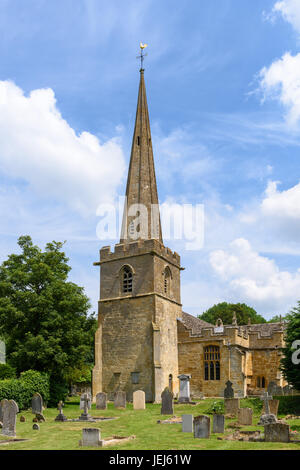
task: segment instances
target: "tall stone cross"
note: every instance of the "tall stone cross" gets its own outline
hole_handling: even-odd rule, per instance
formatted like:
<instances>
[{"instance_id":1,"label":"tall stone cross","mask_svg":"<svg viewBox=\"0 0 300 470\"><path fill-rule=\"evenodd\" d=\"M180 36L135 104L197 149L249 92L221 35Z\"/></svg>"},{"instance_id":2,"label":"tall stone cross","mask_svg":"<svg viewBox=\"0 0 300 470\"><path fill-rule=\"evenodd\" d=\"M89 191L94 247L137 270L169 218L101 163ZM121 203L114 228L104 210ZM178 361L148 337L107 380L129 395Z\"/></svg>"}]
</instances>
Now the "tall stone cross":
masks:
<instances>
[{"instance_id":1,"label":"tall stone cross","mask_svg":"<svg viewBox=\"0 0 300 470\"><path fill-rule=\"evenodd\" d=\"M88 405L90 401L90 399L88 395L86 394L84 394L83 403L84 401L84 413L82 414L87 415L88 415Z\"/></svg>"},{"instance_id":2,"label":"tall stone cross","mask_svg":"<svg viewBox=\"0 0 300 470\"><path fill-rule=\"evenodd\" d=\"M63 414L63 407L64 405L62 401L59 401L57 408L58 409L60 414Z\"/></svg>"},{"instance_id":3,"label":"tall stone cross","mask_svg":"<svg viewBox=\"0 0 300 470\"><path fill-rule=\"evenodd\" d=\"M273 398L272 396L267 393L269 392L264 392L263 396L260 398L263 402L264 400L265 408L265 414L269 415L270 413L269 400L272 400Z\"/></svg>"}]
</instances>

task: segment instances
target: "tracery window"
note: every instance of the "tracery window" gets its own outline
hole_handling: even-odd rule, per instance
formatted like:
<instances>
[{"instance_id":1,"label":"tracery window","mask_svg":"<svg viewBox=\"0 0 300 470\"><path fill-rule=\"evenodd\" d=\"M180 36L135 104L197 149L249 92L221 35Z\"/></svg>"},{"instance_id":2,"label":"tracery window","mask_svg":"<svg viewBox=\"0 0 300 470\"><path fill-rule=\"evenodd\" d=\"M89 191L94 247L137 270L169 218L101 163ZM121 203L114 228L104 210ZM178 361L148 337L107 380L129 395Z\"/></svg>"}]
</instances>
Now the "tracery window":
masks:
<instances>
[{"instance_id":1,"label":"tracery window","mask_svg":"<svg viewBox=\"0 0 300 470\"><path fill-rule=\"evenodd\" d=\"M220 380L220 350L219 346L211 345L210 345L204 348L204 376L205 380Z\"/></svg>"},{"instance_id":2,"label":"tracery window","mask_svg":"<svg viewBox=\"0 0 300 470\"><path fill-rule=\"evenodd\" d=\"M131 293L133 289L133 274L131 269L129 266L125 266L121 269L123 270L122 275L122 292L125 293Z\"/></svg>"}]
</instances>

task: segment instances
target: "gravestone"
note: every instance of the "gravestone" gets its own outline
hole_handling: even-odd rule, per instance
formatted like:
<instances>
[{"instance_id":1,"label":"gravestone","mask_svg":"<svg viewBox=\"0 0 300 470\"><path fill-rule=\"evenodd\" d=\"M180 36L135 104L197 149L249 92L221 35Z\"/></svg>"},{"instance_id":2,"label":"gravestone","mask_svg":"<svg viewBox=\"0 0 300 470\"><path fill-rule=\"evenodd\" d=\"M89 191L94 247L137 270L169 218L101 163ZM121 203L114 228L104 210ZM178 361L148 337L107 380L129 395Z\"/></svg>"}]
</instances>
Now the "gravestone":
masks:
<instances>
[{"instance_id":1,"label":"gravestone","mask_svg":"<svg viewBox=\"0 0 300 470\"><path fill-rule=\"evenodd\" d=\"M181 403L189 403L190 401L190 381L191 375L182 374L178 376L178 377L180 381L179 388L179 397L178 402Z\"/></svg>"},{"instance_id":2,"label":"gravestone","mask_svg":"<svg viewBox=\"0 0 300 470\"><path fill-rule=\"evenodd\" d=\"M67 421L67 419L65 415L63 413L63 407L64 405L62 401L61 400L58 404L58 405L57 409L59 410L59 414L56 416L55 421L59 421L62 422Z\"/></svg>"},{"instance_id":3,"label":"gravestone","mask_svg":"<svg viewBox=\"0 0 300 470\"><path fill-rule=\"evenodd\" d=\"M240 399L238 398L225 399L227 398L224 399L225 414L230 414L236 416L240 407Z\"/></svg>"},{"instance_id":4,"label":"gravestone","mask_svg":"<svg viewBox=\"0 0 300 470\"><path fill-rule=\"evenodd\" d=\"M209 438L210 436L210 418L204 415L201 415L194 418L194 438Z\"/></svg>"},{"instance_id":5,"label":"gravestone","mask_svg":"<svg viewBox=\"0 0 300 470\"><path fill-rule=\"evenodd\" d=\"M222 435L225 431L225 416L222 414L213 414L213 433L222 433Z\"/></svg>"},{"instance_id":6,"label":"gravestone","mask_svg":"<svg viewBox=\"0 0 300 470\"><path fill-rule=\"evenodd\" d=\"M228 380L226 383L226 388L224 390L224 398L229 399L235 398L234 397L234 391L232 387L232 382Z\"/></svg>"},{"instance_id":7,"label":"gravestone","mask_svg":"<svg viewBox=\"0 0 300 470\"><path fill-rule=\"evenodd\" d=\"M162 393L161 395L162 401L161 414L164 415L173 415L174 413L174 396L173 394L167 386Z\"/></svg>"},{"instance_id":8,"label":"gravestone","mask_svg":"<svg viewBox=\"0 0 300 470\"><path fill-rule=\"evenodd\" d=\"M279 396L283 395L283 389L282 387L277 385L275 381L270 381L267 388L267 391L269 395Z\"/></svg>"},{"instance_id":9,"label":"gravestone","mask_svg":"<svg viewBox=\"0 0 300 470\"><path fill-rule=\"evenodd\" d=\"M43 401L42 397L39 393L35 393L32 398L32 413L35 414L42 414L43 412Z\"/></svg>"},{"instance_id":10,"label":"gravestone","mask_svg":"<svg viewBox=\"0 0 300 470\"><path fill-rule=\"evenodd\" d=\"M80 398L80 409L83 410L85 406L85 395L87 395L88 399L88 409L91 409L91 402L92 402L91 398L91 394L89 393L83 393Z\"/></svg>"},{"instance_id":11,"label":"gravestone","mask_svg":"<svg viewBox=\"0 0 300 470\"><path fill-rule=\"evenodd\" d=\"M133 409L136 410L143 410L146 408L145 405L145 392L141 390L140 390L133 392Z\"/></svg>"},{"instance_id":12,"label":"gravestone","mask_svg":"<svg viewBox=\"0 0 300 470\"><path fill-rule=\"evenodd\" d=\"M289 442L289 440L290 428L288 424L278 423L279 422L275 423L264 425L265 442Z\"/></svg>"},{"instance_id":13,"label":"gravestone","mask_svg":"<svg viewBox=\"0 0 300 470\"><path fill-rule=\"evenodd\" d=\"M281 390L283 390L283 394L286 396L293 395L293 387L289 385L287 385Z\"/></svg>"},{"instance_id":14,"label":"gravestone","mask_svg":"<svg viewBox=\"0 0 300 470\"><path fill-rule=\"evenodd\" d=\"M107 394L103 392L99 392L96 396L96 409L100 409L103 410L107 409Z\"/></svg>"},{"instance_id":15,"label":"gravestone","mask_svg":"<svg viewBox=\"0 0 300 470\"><path fill-rule=\"evenodd\" d=\"M34 423L32 427L33 430L40 430L40 428L39 424L35 423Z\"/></svg>"},{"instance_id":16,"label":"gravestone","mask_svg":"<svg viewBox=\"0 0 300 470\"><path fill-rule=\"evenodd\" d=\"M3 435L15 437L16 435L16 416L19 411L19 409L17 403L13 400L8 400L4 399L3 401L2 399L3 418L3 422L2 433Z\"/></svg>"},{"instance_id":17,"label":"gravestone","mask_svg":"<svg viewBox=\"0 0 300 470\"><path fill-rule=\"evenodd\" d=\"M101 441L100 429L96 428L83 428L82 431L82 440L78 442L80 446L94 447L98 447L101 446L103 441Z\"/></svg>"},{"instance_id":18,"label":"gravestone","mask_svg":"<svg viewBox=\"0 0 300 470\"><path fill-rule=\"evenodd\" d=\"M277 416L278 412L279 404L279 400L274 399L270 399L269 402L269 414L273 414L273 415ZM263 409L263 413L261 414L267 414L266 411L267 411L264 402Z\"/></svg>"},{"instance_id":19,"label":"gravestone","mask_svg":"<svg viewBox=\"0 0 300 470\"><path fill-rule=\"evenodd\" d=\"M114 407L117 408L126 408L126 392L122 391L116 391L114 397Z\"/></svg>"},{"instance_id":20,"label":"gravestone","mask_svg":"<svg viewBox=\"0 0 300 470\"><path fill-rule=\"evenodd\" d=\"M92 419L88 412L89 408L91 408L91 406L89 406L91 402L91 398L90 398L89 394L85 393L87 394L83 394L83 412L79 418L80 421L87 421L92 420Z\"/></svg>"},{"instance_id":21,"label":"gravestone","mask_svg":"<svg viewBox=\"0 0 300 470\"><path fill-rule=\"evenodd\" d=\"M193 431L193 415L188 414L184 414L183 416L182 414L182 432L192 433Z\"/></svg>"},{"instance_id":22,"label":"gravestone","mask_svg":"<svg viewBox=\"0 0 300 470\"><path fill-rule=\"evenodd\" d=\"M261 415L258 425L260 425L264 426L268 424L276 423L277 422L276 417L275 415L270 413L270 410L269 401L273 399L273 397L268 393L270 392L264 392L264 394L259 398L264 401L264 407L265 413Z\"/></svg>"},{"instance_id":23,"label":"gravestone","mask_svg":"<svg viewBox=\"0 0 300 470\"><path fill-rule=\"evenodd\" d=\"M4 400L1 400L0 403L0 421L2 424L3 420L3 414L2 401Z\"/></svg>"},{"instance_id":24,"label":"gravestone","mask_svg":"<svg viewBox=\"0 0 300 470\"><path fill-rule=\"evenodd\" d=\"M238 411L238 424L243 425L252 425L253 413L253 409L251 408L240 408Z\"/></svg>"}]
</instances>

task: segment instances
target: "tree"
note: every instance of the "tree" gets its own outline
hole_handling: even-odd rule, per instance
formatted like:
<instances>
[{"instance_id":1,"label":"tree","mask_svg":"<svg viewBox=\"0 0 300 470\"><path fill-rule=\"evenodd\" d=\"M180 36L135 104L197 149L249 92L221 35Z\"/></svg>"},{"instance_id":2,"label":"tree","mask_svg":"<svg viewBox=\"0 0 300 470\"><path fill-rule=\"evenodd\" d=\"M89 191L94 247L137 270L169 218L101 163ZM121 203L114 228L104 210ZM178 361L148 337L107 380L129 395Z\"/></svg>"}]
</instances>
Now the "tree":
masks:
<instances>
[{"instance_id":1,"label":"tree","mask_svg":"<svg viewBox=\"0 0 300 470\"><path fill-rule=\"evenodd\" d=\"M273 317L269 320L268 319L268 323L278 323L282 321L285 321L286 319L286 317L284 316L276 315Z\"/></svg>"},{"instance_id":2,"label":"tree","mask_svg":"<svg viewBox=\"0 0 300 470\"><path fill-rule=\"evenodd\" d=\"M296 390L300 390L300 301L298 301L298 305L284 318L288 322L287 327L285 333L285 346L283 349L283 357L281 361L281 369L284 377L289 384L293 386Z\"/></svg>"},{"instance_id":3,"label":"tree","mask_svg":"<svg viewBox=\"0 0 300 470\"><path fill-rule=\"evenodd\" d=\"M234 312L236 313L237 321L238 325L247 325L250 318L252 324L264 323L267 321L261 316L252 308L243 303L244 304L239 303L235 304L230 303L222 302L210 308L201 315L198 316L198 318L214 325L219 318L222 320L224 325L228 325L232 324Z\"/></svg>"},{"instance_id":4,"label":"tree","mask_svg":"<svg viewBox=\"0 0 300 470\"><path fill-rule=\"evenodd\" d=\"M29 236L21 236L17 242L21 249L21 254L10 254L0 267L0 334L4 337L6 344L6 355L8 363L20 373L30 369L49 373L50 377L57 382L65 380L65 372L73 368L80 368L93 361L93 348L96 325L94 314L88 315L90 304L89 300L84 293L84 289L67 280L71 269L68 263L68 259L62 249L64 243L54 241L46 245L45 251L34 245Z\"/></svg>"}]
</instances>

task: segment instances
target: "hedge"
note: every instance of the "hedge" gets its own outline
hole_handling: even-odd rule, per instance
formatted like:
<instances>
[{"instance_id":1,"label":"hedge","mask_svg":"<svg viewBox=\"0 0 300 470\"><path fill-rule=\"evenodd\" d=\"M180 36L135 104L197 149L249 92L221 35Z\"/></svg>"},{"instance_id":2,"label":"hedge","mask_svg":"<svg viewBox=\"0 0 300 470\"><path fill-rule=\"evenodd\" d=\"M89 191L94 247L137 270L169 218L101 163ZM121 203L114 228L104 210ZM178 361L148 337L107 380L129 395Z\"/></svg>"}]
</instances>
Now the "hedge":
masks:
<instances>
[{"instance_id":1,"label":"hedge","mask_svg":"<svg viewBox=\"0 0 300 470\"><path fill-rule=\"evenodd\" d=\"M0 401L3 399L13 399L18 405L20 411L31 407L32 396L36 393L40 393L43 398L45 405L49 399L50 395L49 388L50 390L49 377L47 374L32 370L22 372L19 379L8 379L0 381Z\"/></svg>"},{"instance_id":2,"label":"hedge","mask_svg":"<svg viewBox=\"0 0 300 470\"><path fill-rule=\"evenodd\" d=\"M278 414L283 415L293 414L296 415L300 416L300 395L288 396L290 395L286 396L273 396L273 399L275 399L279 400L279 403Z\"/></svg>"}]
</instances>

